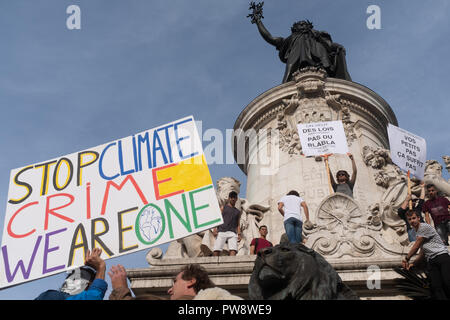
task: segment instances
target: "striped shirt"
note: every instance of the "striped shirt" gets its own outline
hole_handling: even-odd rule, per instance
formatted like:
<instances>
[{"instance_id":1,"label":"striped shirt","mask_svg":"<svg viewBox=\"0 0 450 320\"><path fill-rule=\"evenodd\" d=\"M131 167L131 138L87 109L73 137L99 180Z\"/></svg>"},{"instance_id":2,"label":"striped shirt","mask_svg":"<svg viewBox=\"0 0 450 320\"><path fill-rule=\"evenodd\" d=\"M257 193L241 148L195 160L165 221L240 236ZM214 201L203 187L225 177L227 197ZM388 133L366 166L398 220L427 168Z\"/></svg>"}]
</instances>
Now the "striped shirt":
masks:
<instances>
[{"instance_id":1,"label":"striped shirt","mask_svg":"<svg viewBox=\"0 0 450 320\"><path fill-rule=\"evenodd\" d=\"M419 227L416 232L416 237L424 237L424 242L422 246L422 249L427 260L428 261L434 258L439 255L447 253L449 255L449 251L436 231L433 227L425 223L420 223Z\"/></svg>"}]
</instances>

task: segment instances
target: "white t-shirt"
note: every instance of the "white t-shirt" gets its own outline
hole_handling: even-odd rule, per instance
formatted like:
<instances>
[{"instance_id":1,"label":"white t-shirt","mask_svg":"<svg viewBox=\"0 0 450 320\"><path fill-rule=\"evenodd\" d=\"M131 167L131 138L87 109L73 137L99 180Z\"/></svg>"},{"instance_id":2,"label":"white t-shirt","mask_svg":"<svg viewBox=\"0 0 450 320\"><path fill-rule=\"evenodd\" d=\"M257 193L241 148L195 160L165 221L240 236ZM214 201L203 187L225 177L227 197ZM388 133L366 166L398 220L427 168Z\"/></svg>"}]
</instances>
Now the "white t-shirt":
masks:
<instances>
[{"instance_id":1,"label":"white t-shirt","mask_svg":"<svg viewBox=\"0 0 450 320\"><path fill-rule=\"evenodd\" d=\"M278 203L283 203L284 205L283 210L284 208L284 221L292 217L302 221L302 209L300 205L304 200L300 197L293 195L285 195L280 199Z\"/></svg>"}]
</instances>

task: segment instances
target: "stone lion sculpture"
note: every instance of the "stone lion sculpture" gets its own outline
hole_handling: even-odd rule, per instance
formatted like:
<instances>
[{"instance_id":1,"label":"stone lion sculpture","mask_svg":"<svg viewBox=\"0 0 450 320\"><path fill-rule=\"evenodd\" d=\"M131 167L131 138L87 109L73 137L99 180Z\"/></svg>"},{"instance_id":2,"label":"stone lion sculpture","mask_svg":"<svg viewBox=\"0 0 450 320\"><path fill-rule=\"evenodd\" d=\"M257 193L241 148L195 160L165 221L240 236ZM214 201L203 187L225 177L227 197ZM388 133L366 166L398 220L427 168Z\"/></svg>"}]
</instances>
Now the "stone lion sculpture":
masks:
<instances>
[{"instance_id":1,"label":"stone lion sculpture","mask_svg":"<svg viewBox=\"0 0 450 320\"><path fill-rule=\"evenodd\" d=\"M249 298L253 300L356 300L360 298L346 285L342 281L340 277L330 264L319 254L313 250L308 248L301 244L284 243L273 247L259 251L255 263L248 287L249 293Z\"/></svg>"}]
</instances>

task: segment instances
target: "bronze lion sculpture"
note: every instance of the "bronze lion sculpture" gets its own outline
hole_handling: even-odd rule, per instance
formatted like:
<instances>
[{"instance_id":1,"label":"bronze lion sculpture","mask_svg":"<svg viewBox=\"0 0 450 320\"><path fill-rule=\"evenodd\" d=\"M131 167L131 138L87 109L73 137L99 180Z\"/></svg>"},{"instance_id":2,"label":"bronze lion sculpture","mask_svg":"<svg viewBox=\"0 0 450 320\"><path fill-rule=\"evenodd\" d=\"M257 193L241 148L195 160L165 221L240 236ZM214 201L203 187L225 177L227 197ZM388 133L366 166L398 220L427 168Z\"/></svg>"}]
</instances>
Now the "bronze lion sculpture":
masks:
<instances>
[{"instance_id":1,"label":"bronze lion sculpture","mask_svg":"<svg viewBox=\"0 0 450 320\"><path fill-rule=\"evenodd\" d=\"M348 286L344 284L338 274L328 262L319 254L313 250L308 248L301 244L296 244L284 243L271 248L266 248L259 251L255 263L248 287L249 293L249 298L253 300L355 300L359 298Z\"/></svg>"}]
</instances>

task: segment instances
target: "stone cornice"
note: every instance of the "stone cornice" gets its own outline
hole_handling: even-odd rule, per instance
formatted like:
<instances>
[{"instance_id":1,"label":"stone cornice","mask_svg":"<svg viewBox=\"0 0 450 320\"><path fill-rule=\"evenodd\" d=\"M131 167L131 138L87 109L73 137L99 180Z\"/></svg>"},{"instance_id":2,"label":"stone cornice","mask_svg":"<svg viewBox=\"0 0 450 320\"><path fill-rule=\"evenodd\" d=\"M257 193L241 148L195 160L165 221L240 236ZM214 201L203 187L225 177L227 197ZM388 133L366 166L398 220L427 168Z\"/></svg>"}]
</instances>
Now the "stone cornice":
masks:
<instances>
[{"instance_id":1,"label":"stone cornice","mask_svg":"<svg viewBox=\"0 0 450 320\"><path fill-rule=\"evenodd\" d=\"M248 105L242 111L235 122L234 129L241 129L246 130L250 128L257 128L264 120L273 119L278 112L283 110L284 106L281 103L281 99L290 97L298 92L296 83L292 81L272 88L258 96ZM326 78L324 91L330 94L339 94L349 102L357 101L356 105L364 106L366 111L369 111L374 119L381 124L385 124L378 119L380 115L388 121L386 123L398 124L397 119L392 109L386 101L370 89L360 84L344 80L332 78Z\"/></svg>"}]
</instances>

